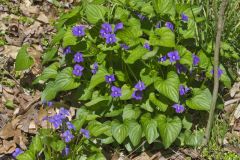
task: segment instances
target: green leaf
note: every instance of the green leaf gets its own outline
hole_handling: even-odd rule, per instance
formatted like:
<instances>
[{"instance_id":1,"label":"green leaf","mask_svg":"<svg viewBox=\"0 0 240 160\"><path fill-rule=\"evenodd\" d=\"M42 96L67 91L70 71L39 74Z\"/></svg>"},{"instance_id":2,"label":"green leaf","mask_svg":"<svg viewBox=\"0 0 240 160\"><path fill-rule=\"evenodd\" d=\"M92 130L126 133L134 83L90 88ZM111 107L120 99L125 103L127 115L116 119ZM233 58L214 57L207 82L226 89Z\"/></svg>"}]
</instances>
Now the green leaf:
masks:
<instances>
[{"instance_id":1,"label":"green leaf","mask_svg":"<svg viewBox=\"0 0 240 160\"><path fill-rule=\"evenodd\" d=\"M77 37L73 35L71 28L69 28L64 35L63 40L63 46L64 48L68 46L75 45L77 44Z\"/></svg>"},{"instance_id":2,"label":"green leaf","mask_svg":"<svg viewBox=\"0 0 240 160\"><path fill-rule=\"evenodd\" d=\"M119 144L123 144L122 143L128 135L128 129L127 125L123 124L120 123L116 121L112 121L112 134L113 136Z\"/></svg>"},{"instance_id":3,"label":"green leaf","mask_svg":"<svg viewBox=\"0 0 240 160\"><path fill-rule=\"evenodd\" d=\"M131 89L130 88L127 84L124 84L121 88L122 94L120 98L122 100L128 100L132 98L132 96L133 90Z\"/></svg>"},{"instance_id":4,"label":"green leaf","mask_svg":"<svg viewBox=\"0 0 240 160\"><path fill-rule=\"evenodd\" d=\"M122 21L122 22L126 22L128 19L129 14L130 14L128 10L123 9L119 7L117 7L115 11L115 19L118 19Z\"/></svg>"},{"instance_id":5,"label":"green leaf","mask_svg":"<svg viewBox=\"0 0 240 160\"><path fill-rule=\"evenodd\" d=\"M186 105L190 108L196 110L206 110L206 111L210 110L211 101L212 97L211 93L208 88L204 89L203 90L198 88L195 88L191 91L193 91L193 97L188 99L186 102Z\"/></svg>"},{"instance_id":6,"label":"green leaf","mask_svg":"<svg viewBox=\"0 0 240 160\"><path fill-rule=\"evenodd\" d=\"M200 146L202 144L204 136L204 132L200 130L196 130L192 132L188 130L186 130L184 134L184 141L186 145L193 146L193 147Z\"/></svg>"},{"instance_id":7,"label":"green leaf","mask_svg":"<svg viewBox=\"0 0 240 160\"><path fill-rule=\"evenodd\" d=\"M168 105L167 104L163 102L159 99L156 98L155 93L153 93L153 92L149 94L149 99L153 104L157 106L160 111L165 112L167 109Z\"/></svg>"},{"instance_id":8,"label":"green leaf","mask_svg":"<svg viewBox=\"0 0 240 160\"><path fill-rule=\"evenodd\" d=\"M59 64L60 63L56 62L52 64L48 67L44 69L41 75L37 77L38 78L34 80L33 84L40 83L42 83L46 81L51 78L54 78L52 79L56 78L57 74L58 74L57 69L59 68Z\"/></svg>"},{"instance_id":9,"label":"green leaf","mask_svg":"<svg viewBox=\"0 0 240 160\"><path fill-rule=\"evenodd\" d=\"M220 69L223 70L223 73L220 78L220 81L223 82L224 86L229 87L227 88L231 88L232 85L230 77L229 77L227 72L223 65L221 63L220 65Z\"/></svg>"},{"instance_id":10,"label":"green leaf","mask_svg":"<svg viewBox=\"0 0 240 160\"><path fill-rule=\"evenodd\" d=\"M46 64L48 62L52 61L56 54L58 50L58 48L54 47L53 46L50 50L46 50L48 51L44 53L43 58L43 62L41 63Z\"/></svg>"},{"instance_id":11,"label":"green leaf","mask_svg":"<svg viewBox=\"0 0 240 160\"><path fill-rule=\"evenodd\" d=\"M98 5L90 4L88 6L87 4L86 13L87 19L90 23L95 24L100 20L102 20L102 22L106 22L105 21L104 17L107 12L108 9L106 7Z\"/></svg>"},{"instance_id":12,"label":"green leaf","mask_svg":"<svg viewBox=\"0 0 240 160\"><path fill-rule=\"evenodd\" d=\"M167 117L164 115L158 115L156 118L158 125L158 127L163 144L165 148L167 148L175 141L179 134L182 128L182 124L181 119L177 117L171 118Z\"/></svg>"},{"instance_id":13,"label":"green leaf","mask_svg":"<svg viewBox=\"0 0 240 160\"><path fill-rule=\"evenodd\" d=\"M61 151L65 148L66 144L61 140L57 140L57 141L50 142L52 143L50 144L53 150L56 151L60 152Z\"/></svg>"},{"instance_id":14,"label":"green leaf","mask_svg":"<svg viewBox=\"0 0 240 160\"><path fill-rule=\"evenodd\" d=\"M117 35L118 38L129 46L131 47L136 45L140 43L140 39L138 38L142 35L142 31L139 27L139 29L135 29L138 27L129 27L127 28L122 29L124 30L119 30L116 35Z\"/></svg>"},{"instance_id":15,"label":"green leaf","mask_svg":"<svg viewBox=\"0 0 240 160\"><path fill-rule=\"evenodd\" d=\"M171 47L175 47L175 34L169 29L165 27L162 27L157 29L156 28L155 32L150 34L150 44L156 46Z\"/></svg>"},{"instance_id":16,"label":"green leaf","mask_svg":"<svg viewBox=\"0 0 240 160\"><path fill-rule=\"evenodd\" d=\"M142 59L146 60L155 56L157 53L159 49L159 47L154 47L152 51L146 53L142 58Z\"/></svg>"},{"instance_id":17,"label":"green leaf","mask_svg":"<svg viewBox=\"0 0 240 160\"><path fill-rule=\"evenodd\" d=\"M159 134L157 130L157 121L153 119L152 119L150 114L147 113L145 114L141 117L141 122L145 136L149 144L150 144L159 137Z\"/></svg>"},{"instance_id":18,"label":"green leaf","mask_svg":"<svg viewBox=\"0 0 240 160\"><path fill-rule=\"evenodd\" d=\"M135 121L127 121L127 123L129 130L129 134L128 132L129 138L130 140L133 145L133 146L137 146L140 142L142 137L142 128L140 124Z\"/></svg>"},{"instance_id":19,"label":"green leaf","mask_svg":"<svg viewBox=\"0 0 240 160\"><path fill-rule=\"evenodd\" d=\"M177 46L177 49L181 58L180 59L180 64L186 64L190 66L191 67L193 63L192 53L185 48L186 47L181 46Z\"/></svg>"},{"instance_id":20,"label":"green leaf","mask_svg":"<svg viewBox=\"0 0 240 160\"><path fill-rule=\"evenodd\" d=\"M158 73L156 70L146 70L146 68L143 68L140 73L141 80L143 81L146 86L149 86L150 85L156 80Z\"/></svg>"},{"instance_id":21,"label":"green leaf","mask_svg":"<svg viewBox=\"0 0 240 160\"><path fill-rule=\"evenodd\" d=\"M115 71L115 74L118 80L122 82L125 82L125 74L121 71Z\"/></svg>"},{"instance_id":22,"label":"green leaf","mask_svg":"<svg viewBox=\"0 0 240 160\"><path fill-rule=\"evenodd\" d=\"M41 95L41 100L44 101L49 101L55 98L58 91L58 89L54 86L56 86L54 82L52 81L50 81L46 86Z\"/></svg>"},{"instance_id":23,"label":"green leaf","mask_svg":"<svg viewBox=\"0 0 240 160\"><path fill-rule=\"evenodd\" d=\"M85 106L90 107L88 106L92 106L100 102L104 101L108 101L109 100L109 96L102 96L95 98L90 101L87 103L85 103Z\"/></svg>"},{"instance_id":24,"label":"green leaf","mask_svg":"<svg viewBox=\"0 0 240 160\"><path fill-rule=\"evenodd\" d=\"M139 108L133 108L133 106L131 105L126 105L125 107L124 105L123 113L122 118L123 116L123 120L127 120L136 119L140 116L141 112Z\"/></svg>"},{"instance_id":25,"label":"green leaf","mask_svg":"<svg viewBox=\"0 0 240 160\"><path fill-rule=\"evenodd\" d=\"M29 150L27 150L27 151L21 154L16 157L17 159L18 160L35 160L35 158L34 153L33 153Z\"/></svg>"},{"instance_id":26,"label":"green leaf","mask_svg":"<svg viewBox=\"0 0 240 160\"><path fill-rule=\"evenodd\" d=\"M101 123L97 121L93 121L89 122L87 129L90 131L91 135L95 136L96 137L97 137L102 134L103 134L108 131L111 130L111 126L104 124Z\"/></svg>"},{"instance_id":27,"label":"green leaf","mask_svg":"<svg viewBox=\"0 0 240 160\"><path fill-rule=\"evenodd\" d=\"M75 127L78 132L82 127L86 120L86 115L82 115L81 118L72 120L71 122Z\"/></svg>"},{"instance_id":28,"label":"green leaf","mask_svg":"<svg viewBox=\"0 0 240 160\"><path fill-rule=\"evenodd\" d=\"M64 28L62 28L57 32L58 33L54 35L52 41L51 42L51 46L56 45L54 44L59 44L63 38L65 34L65 32L66 32Z\"/></svg>"},{"instance_id":29,"label":"green leaf","mask_svg":"<svg viewBox=\"0 0 240 160\"><path fill-rule=\"evenodd\" d=\"M162 15L167 14L172 15L170 16L175 16L176 13L175 2L174 0L152 0L154 8L156 12Z\"/></svg>"},{"instance_id":30,"label":"green leaf","mask_svg":"<svg viewBox=\"0 0 240 160\"><path fill-rule=\"evenodd\" d=\"M144 109L149 112L153 112L154 110L150 104L149 98L145 103L142 103L140 107L143 109Z\"/></svg>"},{"instance_id":31,"label":"green leaf","mask_svg":"<svg viewBox=\"0 0 240 160\"><path fill-rule=\"evenodd\" d=\"M163 79L159 77L155 82L154 84L155 88L158 92L162 94L171 100L177 103L178 103L179 97L179 87L180 83L178 75L175 72L171 71L167 73L167 78L168 79L164 80Z\"/></svg>"},{"instance_id":32,"label":"green leaf","mask_svg":"<svg viewBox=\"0 0 240 160\"><path fill-rule=\"evenodd\" d=\"M55 83L57 88L58 88L59 91L64 91L71 90L77 88L80 84L80 82L76 82L76 81L73 74L72 75L72 70L74 70L70 67L68 67L64 69L57 75Z\"/></svg>"},{"instance_id":33,"label":"green leaf","mask_svg":"<svg viewBox=\"0 0 240 160\"><path fill-rule=\"evenodd\" d=\"M25 70L31 67L34 62L32 57L28 55L28 52L27 51L28 45L23 45L21 49L20 49L16 58L15 70L18 71Z\"/></svg>"},{"instance_id":34,"label":"green leaf","mask_svg":"<svg viewBox=\"0 0 240 160\"><path fill-rule=\"evenodd\" d=\"M128 57L125 61L127 63L132 64L139 59L141 59L142 56L148 52L148 50L143 47L139 45L139 46L134 49L130 51L130 55Z\"/></svg>"},{"instance_id":35,"label":"green leaf","mask_svg":"<svg viewBox=\"0 0 240 160\"><path fill-rule=\"evenodd\" d=\"M202 69L207 69L210 65L210 58L204 53L205 52L201 50L199 53L200 62L199 63L199 67L204 68Z\"/></svg>"},{"instance_id":36,"label":"green leaf","mask_svg":"<svg viewBox=\"0 0 240 160\"><path fill-rule=\"evenodd\" d=\"M89 90L90 90L94 88L101 83L105 82L105 75L109 74L108 73L106 69L104 67L100 66L99 67L99 68L96 74L92 76L91 81L90 79Z\"/></svg>"},{"instance_id":37,"label":"green leaf","mask_svg":"<svg viewBox=\"0 0 240 160\"><path fill-rule=\"evenodd\" d=\"M33 151L32 152L36 154L37 153L41 151L43 147L41 140L39 135L36 135L32 140L31 144L29 148L29 150Z\"/></svg>"}]
</instances>

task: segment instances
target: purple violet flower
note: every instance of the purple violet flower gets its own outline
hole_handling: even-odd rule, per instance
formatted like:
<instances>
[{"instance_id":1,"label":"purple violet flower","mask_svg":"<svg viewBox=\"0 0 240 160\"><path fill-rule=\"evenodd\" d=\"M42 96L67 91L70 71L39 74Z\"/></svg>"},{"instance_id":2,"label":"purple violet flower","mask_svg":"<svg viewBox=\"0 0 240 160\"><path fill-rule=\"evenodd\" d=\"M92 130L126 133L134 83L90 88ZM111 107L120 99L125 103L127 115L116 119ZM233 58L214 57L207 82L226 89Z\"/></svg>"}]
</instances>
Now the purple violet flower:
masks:
<instances>
[{"instance_id":1,"label":"purple violet flower","mask_svg":"<svg viewBox=\"0 0 240 160\"><path fill-rule=\"evenodd\" d=\"M88 140L90 138L90 134L88 130L85 129L81 129L80 131Z\"/></svg>"},{"instance_id":2,"label":"purple violet flower","mask_svg":"<svg viewBox=\"0 0 240 160\"><path fill-rule=\"evenodd\" d=\"M67 143L71 141L74 137L70 131L68 130L67 130L62 134L62 138L64 138L64 141Z\"/></svg>"},{"instance_id":3,"label":"purple violet flower","mask_svg":"<svg viewBox=\"0 0 240 160\"><path fill-rule=\"evenodd\" d=\"M59 128L62 124L63 117L59 114L56 114L56 115L49 117L48 120L51 124L52 122L52 126L53 125L55 129Z\"/></svg>"},{"instance_id":4,"label":"purple violet flower","mask_svg":"<svg viewBox=\"0 0 240 160\"><path fill-rule=\"evenodd\" d=\"M105 81L110 84L111 83L115 81L115 77L114 74L110 74L112 75L106 75L105 77Z\"/></svg>"},{"instance_id":5,"label":"purple violet flower","mask_svg":"<svg viewBox=\"0 0 240 160\"><path fill-rule=\"evenodd\" d=\"M115 26L114 31L115 33L118 29L119 30L123 29L123 23L121 22L119 24L118 22Z\"/></svg>"},{"instance_id":6,"label":"purple violet flower","mask_svg":"<svg viewBox=\"0 0 240 160\"><path fill-rule=\"evenodd\" d=\"M186 14L182 13L181 16L182 21L183 21L187 22L188 20L188 16Z\"/></svg>"},{"instance_id":7,"label":"purple violet flower","mask_svg":"<svg viewBox=\"0 0 240 160\"><path fill-rule=\"evenodd\" d=\"M49 107L53 106L53 102L52 101L48 101L47 104Z\"/></svg>"},{"instance_id":8,"label":"purple violet flower","mask_svg":"<svg viewBox=\"0 0 240 160\"><path fill-rule=\"evenodd\" d=\"M142 22L146 17L143 15L139 13L137 13L137 15Z\"/></svg>"},{"instance_id":9,"label":"purple violet flower","mask_svg":"<svg viewBox=\"0 0 240 160\"><path fill-rule=\"evenodd\" d=\"M170 22L166 22L165 25L166 27L173 31L174 31L174 27L172 23Z\"/></svg>"},{"instance_id":10,"label":"purple violet flower","mask_svg":"<svg viewBox=\"0 0 240 160\"><path fill-rule=\"evenodd\" d=\"M20 148L16 148L14 152L12 154L13 157L15 158L19 155L23 153L23 152Z\"/></svg>"},{"instance_id":11,"label":"purple violet flower","mask_svg":"<svg viewBox=\"0 0 240 160\"><path fill-rule=\"evenodd\" d=\"M85 30L84 26L75 26L72 28L72 32L74 36L81 37L85 35L85 31L83 30Z\"/></svg>"},{"instance_id":12,"label":"purple violet flower","mask_svg":"<svg viewBox=\"0 0 240 160\"><path fill-rule=\"evenodd\" d=\"M84 61L83 56L84 55L80 52L77 52L74 56L74 62L79 63Z\"/></svg>"},{"instance_id":13,"label":"purple violet flower","mask_svg":"<svg viewBox=\"0 0 240 160\"><path fill-rule=\"evenodd\" d=\"M93 75L94 73L95 75L98 70L98 64L99 63L95 62L92 67L91 73L92 71Z\"/></svg>"},{"instance_id":14,"label":"purple violet flower","mask_svg":"<svg viewBox=\"0 0 240 160\"><path fill-rule=\"evenodd\" d=\"M132 93L132 98L134 98L136 100L141 100L143 97L143 92L139 90L134 90L133 95Z\"/></svg>"},{"instance_id":15,"label":"purple violet flower","mask_svg":"<svg viewBox=\"0 0 240 160\"><path fill-rule=\"evenodd\" d=\"M218 78L220 78L223 73L223 70L219 68L218 69ZM212 69L210 73L213 75L214 73L214 69Z\"/></svg>"},{"instance_id":16,"label":"purple violet flower","mask_svg":"<svg viewBox=\"0 0 240 160\"><path fill-rule=\"evenodd\" d=\"M151 51L151 47L149 43L144 43L143 47L148 50Z\"/></svg>"},{"instance_id":17,"label":"purple violet flower","mask_svg":"<svg viewBox=\"0 0 240 160\"><path fill-rule=\"evenodd\" d=\"M112 86L111 89L112 93L111 91L111 95L114 99L114 97L120 97L122 95L121 92L121 88L115 87L117 86Z\"/></svg>"},{"instance_id":18,"label":"purple violet flower","mask_svg":"<svg viewBox=\"0 0 240 160\"><path fill-rule=\"evenodd\" d=\"M179 94L182 96L186 94L190 89L189 88L182 85L180 85L179 90Z\"/></svg>"},{"instance_id":19,"label":"purple violet flower","mask_svg":"<svg viewBox=\"0 0 240 160\"><path fill-rule=\"evenodd\" d=\"M186 73L187 72L187 68L183 65L178 63L176 63L176 67L177 71L178 74L183 73L181 72Z\"/></svg>"},{"instance_id":20,"label":"purple violet flower","mask_svg":"<svg viewBox=\"0 0 240 160\"><path fill-rule=\"evenodd\" d=\"M142 91L146 89L146 87L144 83L145 82L140 81L133 87L136 89L140 91Z\"/></svg>"},{"instance_id":21,"label":"purple violet flower","mask_svg":"<svg viewBox=\"0 0 240 160\"><path fill-rule=\"evenodd\" d=\"M70 131L71 129L76 130L75 126L70 122L65 123L67 124L67 127Z\"/></svg>"},{"instance_id":22,"label":"purple violet flower","mask_svg":"<svg viewBox=\"0 0 240 160\"><path fill-rule=\"evenodd\" d=\"M158 62L165 62L167 60L167 56L166 55L161 57L158 59Z\"/></svg>"},{"instance_id":23,"label":"purple violet flower","mask_svg":"<svg viewBox=\"0 0 240 160\"><path fill-rule=\"evenodd\" d=\"M104 29L107 34L112 32L112 28L111 24L107 23L103 23L101 26L103 30Z\"/></svg>"},{"instance_id":24,"label":"purple violet flower","mask_svg":"<svg viewBox=\"0 0 240 160\"><path fill-rule=\"evenodd\" d=\"M115 34L107 34L106 37L106 43L108 44L112 44L116 42L117 40Z\"/></svg>"},{"instance_id":25,"label":"purple violet flower","mask_svg":"<svg viewBox=\"0 0 240 160\"><path fill-rule=\"evenodd\" d=\"M174 104L172 107L175 109L176 113L182 113L185 109L183 105L178 104Z\"/></svg>"},{"instance_id":26,"label":"purple violet flower","mask_svg":"<svg viewBox=\"0 0 240 160\"><path fill-rule=\"evenodd\" d=\"M66 147L62 150L62 155L64 156L68 156L69 152L70 152L70 148L68 146Z\"/></svg>"},{"instance_id":27,"label":"purple violet flower","mask_svg":"<svg viewBox=\"0 0 240 160\"><path fill-rule=\"evenodd\" d=\"M77 64L76 63L72 72L75 76L82 76L82 72L84 69L85 68Z\"/></svg>"},{"instance_id":28,"label":"purple violet flower","mask_svg":"<svg viewBox=\"0 0 240 160\"><path fill-rule=\"evenodd\" d=\"M180 57L178 51L173 51L171 52L170 52L167 54L170 59L171 64L172 63L178 61L176 60L180 60Z\"/></svg>"},{"instance_id":29,"label":"purple violet flower","mask_svg":"<svg viewBox=\"0 0 240 160\"><path fill-rule=\"evenodd\" d=\"M194 54L192 56L193 60L193 64L194 66L198 65L199 61L200 63L200 58Z\"/></svg>"},{"instance_id":30,"label":"purple violet flower","mask_svg":"<svg viewBox=\"0 0 240 160\"><path fill-rule=\"evenodd\" d=\"M66 54L70 54L72 52L70 46L69 46L65 48L64 49L63 54L66 55Z\"/></svg>"},{"instance_id":31,"label":"purple violet flower","mask_svg":"<svg viewBox=\"0 0 240 160\"><path fill-rule=\"evenodd\" d=\"M67 116L70 116L70 114L69 110L65 109L66 108L61 107L59 111L59 114L63 116L64 116L65 119Z\"/></svg>"},{"instance_id":32,"label":"purple violet flower","mask_svg":"<svg viewBox=\"0 0 240 160\"><path fill-rule=\"evenodd\" d=\"M129 49L129 45L128 47L125 43L121 44L120 43L120 47L124 49L124 50L128 50Z\"/></svg>"}]
</instances>

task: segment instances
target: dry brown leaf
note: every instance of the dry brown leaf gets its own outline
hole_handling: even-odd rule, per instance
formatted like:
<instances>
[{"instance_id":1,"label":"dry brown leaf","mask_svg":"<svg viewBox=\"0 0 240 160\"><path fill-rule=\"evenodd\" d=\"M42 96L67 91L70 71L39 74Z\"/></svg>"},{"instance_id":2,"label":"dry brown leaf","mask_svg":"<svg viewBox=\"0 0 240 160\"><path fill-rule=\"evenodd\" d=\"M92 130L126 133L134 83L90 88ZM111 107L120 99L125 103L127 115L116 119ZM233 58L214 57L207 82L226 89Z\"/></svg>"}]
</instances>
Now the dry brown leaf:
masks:
<instances>
[{"instance_id":1,"label":"dry brown leaf","mask_svg":"<svg viewBox=\"0 0 240 160\"><path fill-rule=\"evenodd\" d=\"M13 127L11 123L9 123L5 125L0 132L0 137L3 139L7 139L14 136L14 131Z\"/></svg>"},{"instance_id":2,"label":"dry brown leaf","mask_svg":"<svg viewBox=\"0 0 240 160\"><path fill-rule=\"evenodd\" d=\"M234 97L237 92L240 92L240 83L234 83L234 84L230 90L230 96L233 97Z\"/></svg>"},{"instance_id":3,"label":"dry brown leaf","mask_svg":"<svg viewBox=\"0 0 240 160\"><path fill-rule=\"evenodd\" d=\"M239 104L236 109L234 113L234 117L237 119L240 118L240 104Z\"/></svg>"},{"instance_id":4,"label":"dry brown leaf","mask_svg":"<svg viewBox=\"0 0 240 160\"><path fill-rule=\"evenodd\" d=\"M44 23L48 24L49 22L49 20L47 16L42 12L41 11L37 19L38 20Z\"/></svg>"},{"instance_id":5,"label":"dry brown leaf","mask_svg":"<svg viewBox=\"0 0 240 160\"><path fill-rule=\"evenodd\" d=\"M26 5L21 3L20 5L20 9L22 13L26 16L31 16L31 14L34 14L35 15L39 13L40 9L36 6L26 6Z\"/></svg>"},{"instance_id":6,"label":"dry brown leaf","mask_svg":"<svg viewBox=\"0 0 240 160\"><path fill-rule=\"evenodd\" d=\"M15 148L16 150L16 145L14 141L12 140L13 141L9 141L3 140L3 143L1 147L0 145L0 154L4 153L5 154L9 154L13 152L14 152Z\"/></svg>"},{"instance_id":7,"label":"dry brown leaf","mask_svg":"<svg viewBox=\"0 0 240 160\"><path fill-rule=\"evenodd\" d=\"M16 59L16 57L18 53L18 51L19 51L21 47L10 45L5 45L4 48L3 52L0 53L3 53L5 56L10 57L14 59Z\"/></svg>"}]
</instances>

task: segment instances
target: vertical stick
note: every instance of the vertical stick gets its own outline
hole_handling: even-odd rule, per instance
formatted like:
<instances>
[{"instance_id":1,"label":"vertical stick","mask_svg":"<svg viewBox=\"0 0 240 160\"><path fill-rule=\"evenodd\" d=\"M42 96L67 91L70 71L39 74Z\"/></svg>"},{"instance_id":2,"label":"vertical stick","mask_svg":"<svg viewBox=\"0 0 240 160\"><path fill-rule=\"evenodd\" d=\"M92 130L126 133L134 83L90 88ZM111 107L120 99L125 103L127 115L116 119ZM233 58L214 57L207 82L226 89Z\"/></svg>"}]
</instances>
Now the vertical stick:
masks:
<instances>
[{"instance_id":1,"label":"vertical stick","mask_svg":"<svg viewBox=\"0 0 240 160\"><path fill-rule=\"evenodd\" d=\"M219 63L219 53L221 42L221 36L224 26L224 16L225 10L227 6L228 2L228 0L222 0L218 17L217 27L217 31L215 44L214 55L214 82L213 95L210 108L209 117L206 130L205 135L204 145L208 144L210 138L211 132L212 127L214 119L214 112L215 110L218 93L219 85L218 69Z\"/></svg>"}]
</instances>

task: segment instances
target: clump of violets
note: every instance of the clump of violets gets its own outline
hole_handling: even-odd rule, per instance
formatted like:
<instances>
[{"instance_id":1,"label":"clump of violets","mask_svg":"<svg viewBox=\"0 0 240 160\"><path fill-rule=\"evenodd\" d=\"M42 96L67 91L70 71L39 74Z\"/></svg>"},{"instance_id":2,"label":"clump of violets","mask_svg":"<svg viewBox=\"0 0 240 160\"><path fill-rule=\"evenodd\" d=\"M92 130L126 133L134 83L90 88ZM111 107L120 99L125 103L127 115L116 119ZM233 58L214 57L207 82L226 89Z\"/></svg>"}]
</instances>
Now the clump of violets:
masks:
<instances>
[{"instance_id":1,"label":"clump of violets","mask_svg":"<svg viewBox=\"0 0 240 160\"><path fill-rule=\"evenodd\" d=\"M218 69L218 78L220 78L223 73L223 70L219 68ZM210 72L213 76L214 73L214 70L213 68Z\"/></svg>"},{"instance_id":2,"label":"clump of violets","mask_svg":"<svg viewBox=\"0 0 240 160\"><path fill-rule=\"evenodd\" d=\"M174 31L174 27L172 23L170 22L166 22L165 25L166 27L173 31Z\"/></svg>"},{"instance_id":3,"label":"clump of violets","mask_svg":"<svg viewBox=\"0 0 240 160\"><path fill-rule=\"evenodd\" d=\"M183 105L179 104L174 104L172 107L174 108L176 113L180 113L184 112L185 109Z\"/></svg>"},{"instance_id":4,"label":"clump of violets","mask_svg":"<svg viewBox=\"0 0 240 160\"><path fill-rule=\"evenodd\" d=\"M189 90L190 92L190 88L183 86L185 85L180 85L179 89L179 93L181 96L185 95Z\"/></svg>"},{"instance_id":5,"label":"clump of violets","mask_svg":"<svg viewBox=\"0 0 240 160\"><path fill-rule=\"evenodd\" d=\"M90 138L90 134L88 130L84 129L81 129L80 131L84 136L85 137L88 139Z\"/></svg>"},{"instance_id":6,"label":"clump of violets","mask_svg":"<svg viewBox=\"0 0 240 160\"><path fill-rule=\"evenodd\" d=\"M181 20L185 22L189 21L188 20L188 16L186 14L182 13L181 16Z\"/></svg>"},{"instance_id":7,"label":"clump of violets","mask_svg":"<svg viewBox=\"0 0 240 160\"><path fill-rule=\"evenodd\" d=\"M69 46L65 48L64 47L63 53L64 55L72 53L70 46Z\"/></svg>"},{"instance_id":8,"label":"clump of violets","mask_svg":"<svg viewBox=\"0 0 240 160\"><path fill-rule=\"evenodd\" d=\"M92 74L96 74L98 70L98 63L96 61L92 66L92 71L91 69Z\"/></svg>"},{"instance_id":9,"label":"clump of violets","mask_svg":"<svg viewBox=\"0 0 240 160\"><path fill-rule=\"evenodd\" d=\"M145 82L139 81L134 87L135 90L134 91L132 95L132 99L133 98L136 100L141 100L143 97L143 90L147 89L146 88L146 87L144 83Z\"/></svg>"},{"instance_id":10,"label":"clump of violets","mask_svg":"<svg viewBox=\"0 0 240 160\"><path fill-rule=\"evenodd\" d=\"M85 36L85 27L83 26L74 26L72 29L72 34L77 37L81 37Z\"/></svg>"},{"instance_id":11,"label":"clump of violets","mask_svg":"<svg viewBox=\"0 0 240 160\"><path fill-rule=\"evenodd\" d=\"M114 74L110 74L112 75L106 75L105 77L105 81L110 84L115 81L115 77Z\"/></svg>"},{"instance_id":12,"label":"clump of violets","mask_svg":"<svg viewBox=\"0 0 240 160\"><path fill-rule=\"evenodd\" d=\"M113 44L117 41L115 33L117 31L123 29L123 23L119 22L121 23L117 23L114 28L114 32L112 29L112 28L111 24L107 23L103 23L101 26L100 34L102 38L105 38L107 44Z\"/></svg>"},{"instance_id":13,"label":"clump of violets","mask_svg":"<svg viewBox=\"0 0 240 160\"><path fill-rule=\"evenodd\" d=\"M75 64L74 68L72 72L75 76L82 76L82 72L84 69L85 68L79 65L80 64Z\"/></svg>"},{"instance_id":14,"label":"clump of violets","mask_svg":"<svg viewBox=\"0 0 240 160\"><path fill-rule=\"evenodd\" d=\"M169 57L171 63L176 62L176 61L181 59L180 58L178 51L174 51L167 53L168 58Z\"/></svg>"},{"instance_id":15,"label":"clump of violets","mask_svg":"<svg viewBox=\"0 0 240 160\"><path fill-rule=\"evenodd\" d=\"M12 154L13 157L15 158L19 155L23 153L23 152L20 148L16 148L14 152Z\"/></svg>"},{"instance_id":16,"label":"clump of violets","mask_svg":"<svg viewBox=\"0 0 240 160\"><path fill-rule=\"evenodd\" d=\"M64 141L67 143L71 141L74 137L70 131L71 130L67 130L62 134L62 138L64 138Z\"/></svg>"},{"instance_id":17,"label":"clump of violets","mask_svg":"<svg viewBox=\"0 0 240 160\"><path fill-rule=\"evenodd\" d=\"M148 50L151 51L151 47L149 43L144 43L143 47Z\"/></svg>"},{"instance_id":18,"label":"clump of violets","mask_svg":"<svg viewBox=\"0 0 240 160\"><path fill-rule=\"evenodd\" d=\"M200 63L200 58L194 54L192 56L193 60L193 64L194 66L198 65L199 61Z\"/></svg>"},{"instance_id":19,"label":"clump of violets","mask_svg":"<svg viewBox=\"0 0 240 160\"><path fill-rule=\"evenodd\" d=\"M62 125L63 120L68 116L70 115L69 111L65 109L62 107L61 109L60 107L59 113L54 115L54 116L44 118L47 120L51 123L53 124L51 125L55 126L53 127L57 129L58 128Z\"/></svg>"},{"instance_id":20,"label":"clump of violets","mask_svg":"<svg viewBox=\"0 0 240 160\"><path fill-rule=\"evenodd\" d=\"M121 90L122 89L115 86L112 86L111 89L111 95L113 98L120 97L122 95Z\"/></svg>"},{"instance_id":21,"label":"clump of violets","mask_svg":"<svg viewBox=\"0 0 240 160\"><path fill-rule=\"evenodd\" d=\"M74 62L79 63L84 61L83 56L84 55L80 52L77 52L74 56Z\"/></svg>"}]
</instances>

